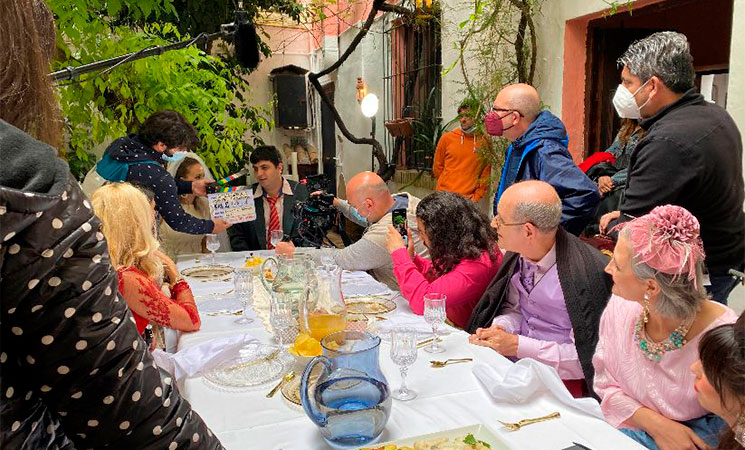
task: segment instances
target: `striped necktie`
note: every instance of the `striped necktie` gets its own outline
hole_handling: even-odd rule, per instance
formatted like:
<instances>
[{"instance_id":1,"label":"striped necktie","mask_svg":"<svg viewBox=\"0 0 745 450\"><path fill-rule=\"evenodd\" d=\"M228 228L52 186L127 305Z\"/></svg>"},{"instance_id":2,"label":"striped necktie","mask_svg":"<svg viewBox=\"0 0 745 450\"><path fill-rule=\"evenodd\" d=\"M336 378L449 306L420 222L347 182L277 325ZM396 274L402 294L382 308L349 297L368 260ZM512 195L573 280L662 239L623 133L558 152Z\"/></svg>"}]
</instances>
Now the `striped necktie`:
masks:
<instances>
[{"instance_id":1,"label":"striped necktie","mask_svg":"<svg viewBox=\"0 0 745 450\"><path fill-rule=\"evenodd\" d=\"M270 218L267 230L266 240L267 244L267 249L273 249L274 247L270 241L271 232L277 230L281 230L279 216L276 203L281 196L272 197L267 195L266 198L269 204L270 208Z\"/></svg>"}]
</instances>

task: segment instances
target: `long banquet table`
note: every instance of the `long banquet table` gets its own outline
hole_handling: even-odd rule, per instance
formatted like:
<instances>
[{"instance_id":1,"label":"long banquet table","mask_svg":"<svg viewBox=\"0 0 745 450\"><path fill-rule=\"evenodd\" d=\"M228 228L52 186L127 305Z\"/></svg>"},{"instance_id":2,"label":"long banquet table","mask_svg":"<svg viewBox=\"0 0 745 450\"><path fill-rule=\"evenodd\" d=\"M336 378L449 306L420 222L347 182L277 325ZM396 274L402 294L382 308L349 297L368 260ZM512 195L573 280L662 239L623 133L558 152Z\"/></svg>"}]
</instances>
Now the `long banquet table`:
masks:
<instances>
[{"instance_id":1,"label":"long banquet table","mask_svg":"<svg viewBox=\"0 0 745 450\"><path fill-rule=\"evenodd\" d=\"M594 450L643 449L639 445L601 420L566 406L549 393L540 393L517 404L496 402L472 373L473 364L479 363L488 365L502 373L513 363L492 350L468 344L466 332L457 330L442 338L447 352L435 355L435 359L472 357L475 363L458 364L435 370L429 366L430 353L420 351L417 360L409 369L406 383L418 393L418 398L407 402L393 401L390 418L378 443L477 424L484 424L514 449L529 450L560 450L572 446L574 441ZM208 386L200 376L179 381L179 389L229 450L246 449L329 449L318 430L301 409L285 400L280 393L269 399L264 396L276 381L241 393L222 392ZM212 339L248 332L263 343L274 343L273 337L264 327L256 314L252 313L255 322L247 325L236 324L234 315L208 316L202 313L202 326L199 331L174 335L176 350L182 350ZM198 303L216 292L228 292L232 287L231 281L207 282L189 280ZM389 357L390 345L384 341L380 350L380 364L392 390L401 385L399 371ZM522 419L545 415L558 410L562 418L532 425L511 433L500 426L497 420L516 422ZM217 253L217 263L237 267L244 263L247 252ZM193 254L178 259L179 270L210 262L209 256L200 255L198 265ZM398 306L390 315L406 315L415 318L406 301L399 296L395 300ZM263 289L260 283L255 283L255 289ZM252 252L264 256L271 252Z\"/></svg>"}]
</instances>

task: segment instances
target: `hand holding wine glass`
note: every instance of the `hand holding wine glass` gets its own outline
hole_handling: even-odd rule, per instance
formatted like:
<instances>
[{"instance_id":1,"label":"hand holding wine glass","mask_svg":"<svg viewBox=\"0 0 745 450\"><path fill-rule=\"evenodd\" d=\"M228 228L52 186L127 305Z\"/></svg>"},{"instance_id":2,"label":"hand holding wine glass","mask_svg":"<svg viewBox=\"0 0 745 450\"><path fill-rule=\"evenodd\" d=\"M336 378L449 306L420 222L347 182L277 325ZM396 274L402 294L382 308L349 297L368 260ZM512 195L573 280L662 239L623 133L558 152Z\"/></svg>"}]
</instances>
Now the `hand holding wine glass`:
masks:
<instances>
[{"instance_id":1,"label":"hand holding wine glass","mask_svg":"<svg viewBox=\"0 0 745 450\"><path fill-rule=\"evenodd\" d=\"M402 379L402 383L400 388L392 392L392 397L399 400L404 401L410 400L416 398L417 394L406 386L406 378L408 367L416 361L417 357L417 334L416 330L398 327L391 330L391 348L390 355L392 360L395 364L400 366L400 371Z\"/></svg>"},{"instance_id":2,"label":"hand holding wine glass","mask_svg":"<svg viewBox=\"0 0 745 450\"><path fill-rule=\"evenodd\" d=\"M431 344L423 349L430 353L440 353L445 351L444 347L440 346L437 337L437 326L445 322L446 318L446 295L438 293L432 293L424 295L424 316L425 320L432 327L433 337Z\"/></svg>"}]
</instances>

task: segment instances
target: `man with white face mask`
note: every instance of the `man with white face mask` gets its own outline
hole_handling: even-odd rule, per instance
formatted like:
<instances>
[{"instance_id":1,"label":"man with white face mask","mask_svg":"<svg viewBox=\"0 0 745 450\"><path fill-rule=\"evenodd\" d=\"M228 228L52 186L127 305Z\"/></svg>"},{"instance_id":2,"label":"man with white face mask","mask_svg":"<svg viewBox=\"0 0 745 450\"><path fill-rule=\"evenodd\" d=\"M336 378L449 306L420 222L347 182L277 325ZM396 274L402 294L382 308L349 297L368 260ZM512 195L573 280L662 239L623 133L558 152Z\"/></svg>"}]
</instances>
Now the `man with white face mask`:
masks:
<instances>
[{"instance_id":1,"label":"man with white face mask","mask_svg":"<svg viewBox=\"0 0 745 450\"><path fill-rule=\"evenodd\" d=\"M649 133L637 145L631 155L625 194L618 211L609 212L600 219L600 231L606 232L619 222L643 215L659 205L674 204L686 208L699 219L711 284L707 288L713 299L724 303L737 281L727 274L730 269L742 270L745 265L745 214L742 209L745 198L742 168L742 140L734 121L724 109L703 99L694 86L695 71L686 36L675 32L660 32L633 43L617 62L622 65L621 82L612 102L621 118L641 119L640 125Z\"/></svg>"},{"instance_id":2,"label":"man with white face mask","mask_svg":"<svg viewBox=\"0 0 745 450\"><path fill-rule=\"evenodd\" d=\"M435 152L432 170L434 176L437 180L436 190L454 192L462 195L475 202L479 202L485 194L491 169L488 163L479 156L478 149L482 147L484 141L475 135L476 127L473 116L479 107L478 101L464 101L458 109L459 127L443 134L439 141Z\"/></svg>"}]
</instances>

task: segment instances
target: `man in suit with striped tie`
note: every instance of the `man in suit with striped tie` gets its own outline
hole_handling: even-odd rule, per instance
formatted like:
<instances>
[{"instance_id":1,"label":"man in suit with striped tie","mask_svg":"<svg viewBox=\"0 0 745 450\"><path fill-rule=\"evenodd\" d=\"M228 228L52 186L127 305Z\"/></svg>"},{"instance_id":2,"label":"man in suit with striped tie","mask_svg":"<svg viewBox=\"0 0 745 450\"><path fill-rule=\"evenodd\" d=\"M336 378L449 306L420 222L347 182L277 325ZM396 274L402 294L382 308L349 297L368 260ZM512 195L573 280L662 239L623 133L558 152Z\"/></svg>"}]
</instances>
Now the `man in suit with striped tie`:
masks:
<instances>
[{"instance_id":1,"label":"man in suit with striped tie","mask_svg":"<svg viewBox=\"0 0 745 450\"><path fill-rule=\"evenodd\" d=\"M296 203L305 201L308 197L307 189L302 185L282 177L283 168L280 152L273 146L259 146L251 152L249 159L258 182L252 185L257 218L253 221L235 224L229 231L231 246L234 251L273 249L270 239L272 231L282 231L284 236L292 238L297 236L297 225L293 212Z\"/></svg>"}]
</instances>

